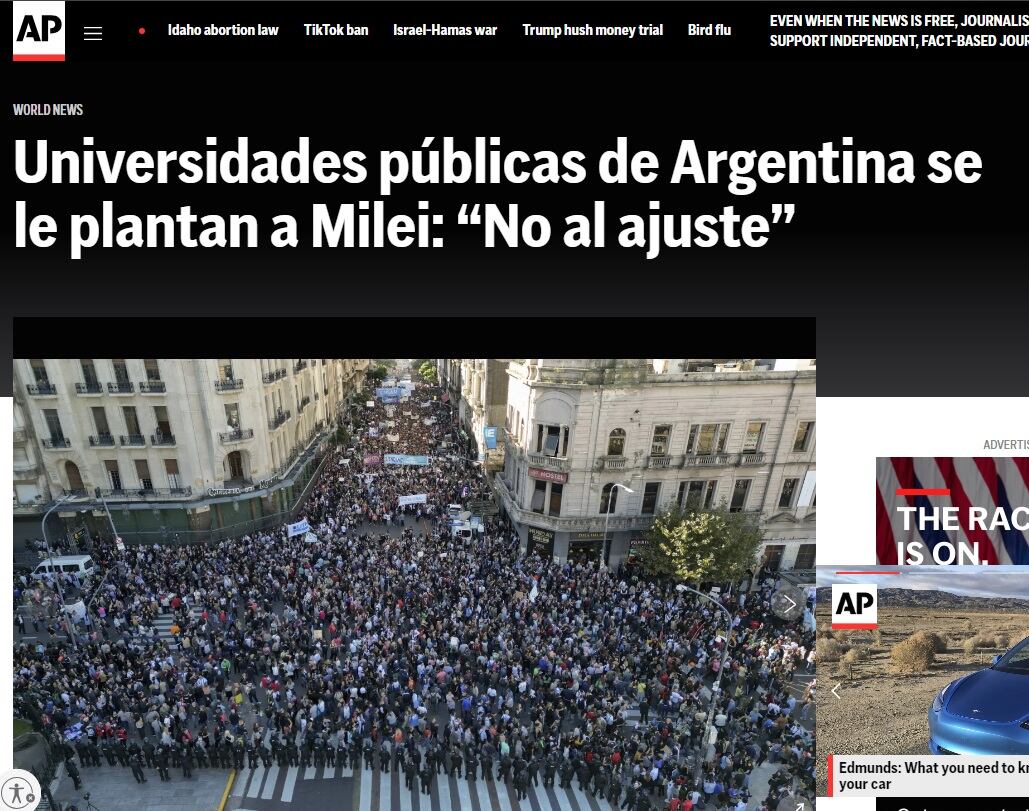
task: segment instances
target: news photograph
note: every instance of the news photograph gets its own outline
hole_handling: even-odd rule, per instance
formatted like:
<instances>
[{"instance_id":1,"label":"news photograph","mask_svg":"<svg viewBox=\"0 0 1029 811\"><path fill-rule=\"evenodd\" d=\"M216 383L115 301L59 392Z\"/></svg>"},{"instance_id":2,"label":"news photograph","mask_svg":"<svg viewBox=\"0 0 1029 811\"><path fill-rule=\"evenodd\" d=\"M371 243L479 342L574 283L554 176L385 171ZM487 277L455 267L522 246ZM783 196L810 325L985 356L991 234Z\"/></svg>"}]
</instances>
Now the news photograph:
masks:
<instances>
[{"instance_id":1,"label":"news photograph","mask_svg":"<svg viewBox=\"0 0 1029 811\"><path fill-rule=\"evenodd\" d=\"M819 794L824 795L829 756L892 755L1029 755L1029 584L1022 568L1011 566L933 566L867 567L819 566L817 570L818 674L822 687L818 708ZM968 793L974 796L977 787L970 783Z\"/></svg>"},{"instance_id":2,"label":"news photograph","mask_svg":"<svg viewBox=\"0 0 1029 811\"><path fill-rule=\"evenodd\" d=\"M338 808L351 811L682 810L813 809L815 789L815 359L27 358L14 360L13 657L14 764L27 789L55 810Z\"/></svg>"}]
</instances>

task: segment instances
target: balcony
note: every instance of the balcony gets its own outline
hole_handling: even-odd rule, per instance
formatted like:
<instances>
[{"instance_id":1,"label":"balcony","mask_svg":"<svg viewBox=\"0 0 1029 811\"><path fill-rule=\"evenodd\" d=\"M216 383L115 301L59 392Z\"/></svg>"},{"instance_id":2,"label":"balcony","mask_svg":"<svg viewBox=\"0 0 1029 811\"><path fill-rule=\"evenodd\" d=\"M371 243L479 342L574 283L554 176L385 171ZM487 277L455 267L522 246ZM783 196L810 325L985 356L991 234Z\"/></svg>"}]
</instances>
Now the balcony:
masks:
<instances>
[{"instance_id":1,"label":"balcony","mask_svg":"<svg viewBox=\"0 0 1029 811\"><path fill-rule=\"evenodd\" d=\"M13 439L14 443L21 443L27 441L27 433L25 427L15 427L13 430Z\"/></svg>"},{"instance_id":2,"label":"balcony","mask_svg":"<svg viewBox=\"0 0 1029 811\"><path fill-rule=\"evenodd\" d=\"M671 463L672 457L666 455L660 456L652 455L648 457L648 468L655 469L666 469L673 466Z\"/></svg>"},{"instance_id":3,"label":"balcony","mask_svg":"<svg viewBox=\"0 0 1029 811\"><path fill-rule=\"evenodd\" d=\"M323 393L324 396L328 396L329 392L329 390L326 386L326 388L324 388Z\"/></svg>"},{"instance_id":4,"label":"balcony","mask_svg":"<svg viewBox=\"0 0 1029 811\"><path fill-rule=\"evenodd\" d=\"M298 413L302 413L306 407L310 402L310 397L303 397L298 406Z\"/></svg>"},{"instance_id":5,"label":"balcony","mask_svg":"<svg viewBox=\"0 0 1029 811\"><path fill-rule=\"evenodd\" d=\"M111 447L115 445L115 440L112 434L107 433L103 433L95 436L89 436L89 443L91 447Z\"/></svg>"},{"instance_id":6,"label":"balcony","mask_svg":"<svg viewBox=\"0 0 1029 811\"><path fill-rule=\"evenodd\" d=\"M77 394L82 395L102 395L104 390L100 382L76 383L75 388Z\"/></svg>"},{"instance_id":7,"label":"balcony","mask_svg":"<svg viewBox=\"0 0 1029 811\"><path fill-rule=\"evenodd\" d=\"M146 446L146 438L141 434L120 435L120 444L123 446Z\"/></svg>"},{"instance_id":8,"label":"balcony","mask_svg":"<svg viewBox=\"0 0 1029 811\"><path fill-rule=\"evenodd\" d=\"M721 452L717 454L703 455L688 455L683 458L682 468L695 467L701 467L729 465L735 455Z\"/></svg>"},{"instance_id":9,"label":"balcony","mask_svg":"<svg viewBox=\"0 0 1029 811\"><path fill-rule=\"evenodd\" d=\"M243 379L230 378L232 379L216 380L214 383L214 387L217 392L222 393L238 391L243 388Z\"/></svg>"},{"instance_id":10,"label":"balcony","mask_svg":"<svg viewBox=\"0 0 1029 811\"><path fill-rule=\"evenodd\" d=\"M280 369L264 373L262 379L265 384L270 384L285 377L287 373L285 367Z\"/></svg>"},{"instance_id":11,"label":"balcony","mask_svg":"<svg viewBox=\"0 0 1029 811\"><path fill-rule=\"evenodd\" d=\"M34 396L56 396L57 392L56 387L50 383L45 381L34 384L27 384L26 388L29 395Z\"/></svg>"},{"instance_id":12,"label":"balcony","mask_svg":"<svg viewBox=\"0 0 1029 811\"><path fill-rule=\"evenodd\" d=\"M287 410L288 411L279 411L273 418L268 421L269 430L275 430L280 427L291 418L291 412Z\"/></svg>"},{"instance_id":13,"label":"balcony","mask_svg":"<svg viewBox=\"0 0 1029 811\"><path fill-rule=\"evenodd\" d=\"M554 457L541 453L530 452L525 455L529 464L533 466L545 469L567 472L570 468L570 459L559 457Z\"/></svg>"},{"instance_id":14,"label":"balcony","mask_svg":"<svg viewBox=\"0 0 1029 811\"><path fill-rule=\"evenodd\" d=\"M109 394L124 395L134 393L134 384L128 380L115 383L108 383L107 387Z\"/></svg>"},{"instance_id":15,"label":"balcony","mask_svg":"<svg viewBox=\"0 0 1029 811\"><path fill-rule=\"evenodd\" d=\"M308 364L307 360L299 360L294 366L294 373L298 373L303 370L307 368Z\"/></svg>"},{"instance_id":16,"label":"balcony","mask_svg":"<svg viewBox=\"0 0 1029 811\"><path fill-rule=\"evenodd\" d=\"M176 443L175 434L156 433L151 435L151 444L155 446L174 446Z\"/></svg>"},{"instance_id":17,"label":"balcony","mask_svg":"<svg viewBox=\"0 0 1029 811\"><path fill-rule=\"evenodd\" d=\"M618 455L609 455L605 456L599 457L598 462L598 469L610 469L608 470L624 469L626 464L626 460L624 456Z\"/></svg>"},{"instance_id":18,"label":"balcony","mask_svg":"<svg viewBox=\"0 0 1029 811\"><path fill-rule=\"evenodd\" d=\"M41 440L44 448L49 449L58 449L69 448L71 445L70 440L62 436L63 437L56 437L44 438Z\"/></svg>"},{"instance_id":19,"label":"balcony","mask_svg":"<svg viewBox=\"0 0 1029 811\"><path fill-rule=\"evenodd\" d=\"M494 479L496 492L511 517L518 522L562 532L602 532L605 528L605 517L602 513L595 516L558 517L539 514L527 509L523 509L517 505L502 477L498 476ZM609 521L609 531L645 530L652 526L655 515L611 515Z\"/></svg>"},{"instance_id":20,"label":"balcony","mask_svg":"<svg viewBox=\"0 0 1029 811\"><path fill-rule=\"evenodd\" d=\"M738 465L743 466L764 464L765 454L764 452L753 451L749 452L744 452L740 454Z\"/></svg>"},{"instance_id":21,"label":"balcony","mask_svg":"<svg viewBox=\"0 0 1029 811\"><path fill-rule=\"evenodd\" d=\"M219 438L222 443L227 444L249 440L253 438L254 433L253 429L244 429L238 428L232 431L219 433Z\"/></svg>"},{"instance_id":22,"label":"balcony","mask_svg":"<svg viewBox=\"0 0 1029 811\"><path fill-rule=\"evenodd\" d=\"M164 381L156 380L151 380L149 381L144 381L139 383L139 390L141 394L166 394L166 384Z\"/></svg>"},{"instance_id":23,"label":"balcony","mask_svg":"<svg viewBox=\"0 0 1029 811\"><path fill-rule=\"evenodd\" d=\"M32 460L27 459L13 462L13 470L16 477L26 477L35 475L39 473L39 467L38 463Z\"/></svg>"},{"instance_id":24,"label":"balcony","mask_svg":"<svg viewBox=\"0 0 1029 811\"><path fill-rule=\"evenodd\" d=\"M146 500L158 498L192 498L192 487L158 488L118 489L100 489L101 497L111 501L125 501Z\"/></svg>"},{"instance_id":25,"label":"balcony","mask_svg":"<svg viewBox=\"0 0 1029 811\"><path fill-rule=\"evenodd\" d=\"M320 396L318 392L315 392L313 396L314 401L316 402L319 400Z\"/></svg>"}]
</instances>

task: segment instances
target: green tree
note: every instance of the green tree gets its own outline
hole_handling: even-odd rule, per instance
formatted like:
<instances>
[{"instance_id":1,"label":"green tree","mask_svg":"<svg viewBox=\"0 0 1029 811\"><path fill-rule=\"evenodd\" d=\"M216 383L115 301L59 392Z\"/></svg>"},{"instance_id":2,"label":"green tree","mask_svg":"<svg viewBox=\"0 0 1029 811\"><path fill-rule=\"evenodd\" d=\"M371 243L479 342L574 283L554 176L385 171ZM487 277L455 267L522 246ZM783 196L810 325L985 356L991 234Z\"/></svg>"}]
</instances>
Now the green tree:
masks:
<instances>
[{"instance_id":1,"label":"green tree","mask_svg":"<svg viewBox=\"0 0 1029 811\"><path fill-rule=\"evenodd\" d=\"M438 381L437 370L435 364L430 360L425 360L418 366L418 371L423 380L431 384L436 384Z\"/></svg>"},{"instance_id":2,"label":"green tree","mask_svg":"<svg viewBox=\"0 0 1029 811\"><path fill-rule=\"evenodd\" d=\"M370 367L366 373L366 379L374 384L378 384L382 382L388 374L388 370L386 366L377 363L375 366Z\"/></svg>"},{"instance_id":3,"label":"green tree","mask_svg":"<svg viewBox=\"0 0 1029 811\"><path fill-rule=\"evenodd\" d=\"M649 572L693 583L738 581L749 574L755 565L758 551L762 546L764 534L754 517L740 512L729 512L724 503L718 509L700 511L672 509L658 515L648 533L648 543L641 556L644 567Z\"/></svg>"}]
</instances>

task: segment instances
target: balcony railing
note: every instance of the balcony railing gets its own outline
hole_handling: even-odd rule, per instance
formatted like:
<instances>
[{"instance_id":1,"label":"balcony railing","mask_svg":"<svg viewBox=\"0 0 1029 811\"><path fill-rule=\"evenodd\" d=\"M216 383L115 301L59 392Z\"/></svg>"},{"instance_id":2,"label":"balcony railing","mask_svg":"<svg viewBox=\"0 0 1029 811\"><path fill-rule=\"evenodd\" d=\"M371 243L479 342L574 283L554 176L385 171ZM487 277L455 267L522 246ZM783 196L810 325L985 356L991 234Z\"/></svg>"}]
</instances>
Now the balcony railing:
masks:
<instances>
[{"instance_id":1,"label":"balcony railing","mask_svg":"<svg viewBox=\"0 0 1029 811\"><path fill-rule=\"evenodd\" d=\"M310 402L310 397L303 397L298 406L298 412L302 412Z\"/></svg>"},{"instance_id":2,"label":"balcony railing","mask_svg":"<svg viewBox=\"0 0 1029 811\"><path fill-rule=\"evenodd\" d=\"M164 381L156 380L152 380L148 381L144 381L139 383L139 392L145 394L162 394L166 393L166 384Z\"/></svg>"},{"instance_id":3,"label":"balcony railing","mask_svg":"<svg viewBox=\"0 0 1029 811\"><path fill-rule=\"evenodd\" d=\"M75 389L77 394L90 395L97 395L103 393L103 386L98 382L88 382L86 383L76 383Z\"/></svg>"},{"instance_id":4,"label":"balcony railing","mask_svg":"<svg viewBox=\"0 0 1029 811\"><path fill-rule=\"evenodd\" d=\"M120 435L120 444L123 446L145 446L146 442L145 437L141 434Z\"/></svg>"},{"instance_id":5,"label":"balcony railing","mask_svg":"<svg viewBox=\"0 0 1029 811\"><path fill-rule=\"evenodd\" d=\"M241 390L243 387L243 378L230 378L232 379L216 380L214 383L215 390L219 392L229 392Z\"/></svg>"},{"instance_id":6,"label":"balcony railing","mask_svg":"<svg viewBox=\"0 0 1029 811\"><path fill-rule=\"evenodd\" d=\"M174 446L176 443L175 434L156 433L151 435L151 444L155 446Z\"/></svg>"},{"instance_id":7,"label":"balcony railing","mask_svg":"<svg viewBox=\"0 0 1029 811\"><path fill-rule=\"evenodd\" d=\"M626 462L625 456L603 456L598 459L599 465L599 469L624 469Z\"/></svg>"},{"instance_id":8,"label":"balcony railing","mask_svg":"<svg viewBox=\"0 0 1029 811\"><path fill-rule=\"evenodd\" d=\"M110 394L132 394L134 391L134 384L129 381L124 381L120 382L107 384L107 389Z\"/></svg>"},{"instance_id":9,"label":"balcony railing","mask_svg":"<svg viewBox=\"0 0 1029 811\"><path fill-rule=\"evenodd\" d=\"M530 465L558 471L568 471L570 468L570 462L567 458L555 457L540 453L528 452L526 456Z\"/></svg>"},{"instance_id":10,"label":"balcony railing","mask_svg":"<svg viewBox=\"0 0 1029 811\"><path fill-rule=\"evenodd\" d=\"M287 373L285 368L280 368L280 369L264 373L262 377L264 384L270 384L285 377Z\"/></svg>"},{"instance_id":11,"label":"balcony railing","mask_svg":"<svg viewBox=\"0 0 1029 811\"><path fill-rule=\"evenodd\" d=\"M17 427L13 429L13 441L16 443L25 442L27 439L27 433L25 427Z\"/></svg>"},{"instance_id":12,"label":"balcony railing","mask_svg":"<svg viewBox=\"0 0 1029 811\"><path fill-rule=\"evenodd\" d=\"M52 384L48 382L41 382L34 384L27 384L26 388L29 395L34 396L56 396L57 392L56 387Z\"/></svg>"},{"instance_id":13,"label":"balcony railing","mask_svg":"<svg viewBox=\"0 0 1029 811\"><path fill-rule=\"evenodd\" d=\"M602 514L580 517L559 517L543 515L518 506L505 483L499 475L494 480L496 491L507 511L518 522L562 532L602 532L605 527L606 516ZM612 531L643 530L652 526L655 515L610 515L608 528Z\"/></svg>"},{"instance_id":14,"label":"balcony railing","mask_svg":"<svg viewBox=\"0 0 1029 811\"><path fill-rule=\"evenodd\" d=\"M243 429L239 428L232 431L219 433L219 438L222 443L232 443L247 440L253 438L254 433L253 429Z\"/></svg>"},{"instance_id":15,"label":"balcony railing","mask_svg":"<svg viewBox=\"0 0 1029 811\"><path fill-rule=\"evenodd\" d=\"M291 412L287 410L288 411L279 411L273 418L268 421L269 430L275 430L291 418Z\"/></svg>"},{"instance_id":16,"label":"balcony railing","mask_svg":"<svg viewBox=\"0 0 1029 811\"><path fill-rule=\"evenodd\" d=\"M117 501L140 500L150 499L158 497L187 498L192 496L192 487L187 487L120 489L100 489L101 496L108 500Z\"/></svg>"},{"instance_id":17,"label":"balcony railing","mask_svg":"<svg viewBox=\"0 0 1029 811\"><path fill-rule=\"evenodd\" d=\"M328 396L329 392L329 390L327 386L325 389L324 387L323 394L324 396Z\"/></svg>"},{"instance_id":18,"label":"balcony railing","mask_svg":"<svg viewBox=\"0 0 1029 811\"><path fill-rule=\"evenodd\" d=\"M115 441L114 436L108 433L103 433L98 435L89 437L89 443L92 447L115 446Z\"/></svg>"},{"instance_id":19,"label":"balcony railing","mask_svg":"<svg viewBox=\"0 0 1029 811\"><path fill-rule=\"evenodd\" d=\"M648 459L648 467L652 469L664 469L672 466L672 457L668 456L669 455L657 456L651 455Z\"/></svg>"},{"instance_id":20,"label":"balcony railing","mask_svg":"<svg viewBox=\"0 0 1029 811\"><path fill-rule=\"evenodd\" d=\"M48 438L43 438L42 443L43 447L49 449L56 449L67 448L71 446L70 440L65 437L52 437Z\"/></svg>"},{"instance_id":21,"label":"balcony railing","mask_svg":"<svg viewBox=\"0 0 1029 811\"><path fill-rule=\"evenodd\" d=\"M684 457L682 467L699 467L725 465L730 464L734 454L722 453L717 454L703 455L688 455Z\"/></svg>"},{"instance_id":22,"label":"balcony railing","mask_svg":"<svg viewBox=\"0 0 1029 811\"><path fill-rule=\"evenodd\" d=\"M764 463L765 453L756 451L754 452L745 452L740 454L739 460L738 464L742 466L749 465L759 465Z\"/></svg>"},{"instance_id":23,"label":"balcony railing","mask_svg":"<svg viewBox=\"0 0 1029 811\"><path fill-rule=\"evenodd\" d=\"M294 372L297 373L308 367L308 363L305 359L297 362L294 366Z\"/></svg>"}]
</instances>

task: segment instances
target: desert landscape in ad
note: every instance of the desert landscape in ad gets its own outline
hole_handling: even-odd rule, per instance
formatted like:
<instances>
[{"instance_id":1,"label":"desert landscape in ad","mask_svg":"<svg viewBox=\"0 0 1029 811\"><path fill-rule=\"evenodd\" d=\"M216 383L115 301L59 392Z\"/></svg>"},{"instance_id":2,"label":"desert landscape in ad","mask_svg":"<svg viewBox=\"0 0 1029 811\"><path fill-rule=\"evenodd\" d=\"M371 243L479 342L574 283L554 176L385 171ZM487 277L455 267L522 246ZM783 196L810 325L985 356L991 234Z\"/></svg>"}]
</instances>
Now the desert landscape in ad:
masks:
<instances>
[{"instance_id":1,"label":"desert landscape in ad","mask_svg":"<svg viewBox=\"0 0 1029 811\"><path fill-rule=\"evenodd\" d=\"M830 753L863 754L929 754L927 714L936 693L955 679L989 666L994 657L1029 635L1029 599L959 595L932 589L885 588L878 587L878 629L873 631L830 631L830 588L819 587L817 599L817 668L819 689L816 703L819 796L826 794L826 756ZM839 700L830 692L838 684Z\"/></svg>"}]
</instances>

